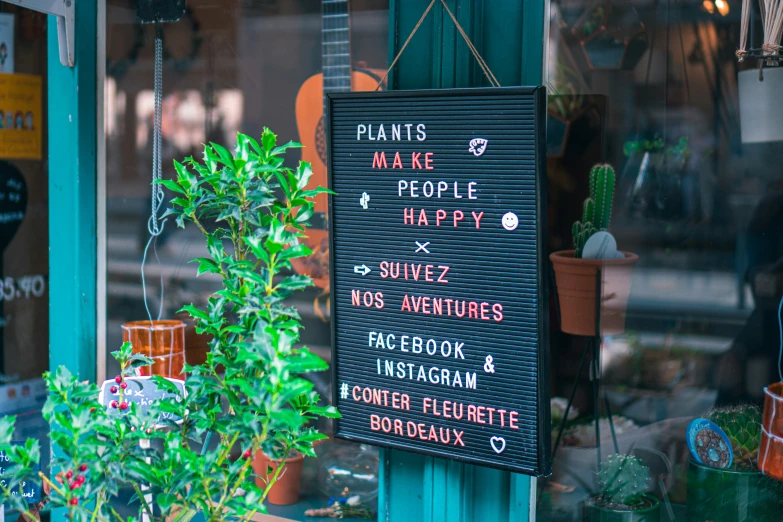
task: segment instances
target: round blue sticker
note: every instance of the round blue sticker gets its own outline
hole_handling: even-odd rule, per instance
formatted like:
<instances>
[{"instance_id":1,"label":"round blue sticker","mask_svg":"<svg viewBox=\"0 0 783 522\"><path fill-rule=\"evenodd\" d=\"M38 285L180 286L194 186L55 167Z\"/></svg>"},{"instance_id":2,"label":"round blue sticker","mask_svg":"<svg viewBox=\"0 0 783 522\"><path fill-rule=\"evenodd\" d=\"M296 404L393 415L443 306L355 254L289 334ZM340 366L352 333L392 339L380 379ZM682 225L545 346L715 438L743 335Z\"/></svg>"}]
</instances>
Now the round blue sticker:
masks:
<instances>
[{"instance_id":1,"label":"round blue sticker","mask_svg":"<svg viewBox=\"0 0 783 522\"><path fill-rule=\"evenodd\" d=\"M727 436L720 427L711 421L703 418L697 418L690 423L687 430L687 444L692 455L696 461L709 467L728 468L733 464L733 452L731 444Z\"/></svg>"}]
</instances>

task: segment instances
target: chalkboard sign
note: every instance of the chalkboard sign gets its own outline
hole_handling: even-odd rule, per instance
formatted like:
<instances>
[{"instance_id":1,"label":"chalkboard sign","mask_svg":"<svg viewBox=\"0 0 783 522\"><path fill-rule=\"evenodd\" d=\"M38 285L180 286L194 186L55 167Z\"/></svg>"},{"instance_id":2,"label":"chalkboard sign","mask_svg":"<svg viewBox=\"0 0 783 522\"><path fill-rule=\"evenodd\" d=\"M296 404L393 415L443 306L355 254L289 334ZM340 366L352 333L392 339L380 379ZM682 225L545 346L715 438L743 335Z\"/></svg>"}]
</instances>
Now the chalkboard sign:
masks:
<instances>
[{"instance_id":1,"label":"chalkboard sign","mask_svg":"<svg viewBox=\"0 0 783 522\"><path fill-rule=\"evenodd\" d=\"M123 391L123 400L128 403L136 403L142 413L146 414L153 403L164 400L178 400L186 394L183 380L165 378L179 390L179 395L160 389L154 380L147 376L141 377L128 377L124 379L128 386ZM119 407L120 403L120 390L115 380L107 380L102 384L99 400L107 409L111 413L121 414L123 410ZM179 417L171 413L161 412L158 422L166 420L181 421ZM118 404L113 404L116 400Z\"/></svg>"},{"instance_id":2,"label":"chalkboard sign","mask_svg":"<svg viewBox=\"0 0 783 522\"><path fill-rule=\"evenodd\" d=\"M36 465L33 471L35 476L26 481L22 482L22 495L28 504L34 504L41 501L41 485L38 480L35 480L40 469L40 465ZM14 465L10 455L4 451L0 451L0 482L4 486L8 486L3 477L7 469ZM12 490L12 495L16 496L20 494L17 487ZM25 442L21 441L19 442L12 442L12 445L24 446Z\"/></svg>"},{"instance_id":3,"label":"chalkboard sign","mask_svg":"<svg viewBox=\"0 0 783 522\"><path fill-rule=\"evenodd\" d=\"M550 473L550 437L547 366L547 314L545 238L545 91L540 88L330 94L328 99L330 186L337 194L330 201L334 399L342 415L336 426L337 437L535 475Z\"/></svg>"}]
</instances>

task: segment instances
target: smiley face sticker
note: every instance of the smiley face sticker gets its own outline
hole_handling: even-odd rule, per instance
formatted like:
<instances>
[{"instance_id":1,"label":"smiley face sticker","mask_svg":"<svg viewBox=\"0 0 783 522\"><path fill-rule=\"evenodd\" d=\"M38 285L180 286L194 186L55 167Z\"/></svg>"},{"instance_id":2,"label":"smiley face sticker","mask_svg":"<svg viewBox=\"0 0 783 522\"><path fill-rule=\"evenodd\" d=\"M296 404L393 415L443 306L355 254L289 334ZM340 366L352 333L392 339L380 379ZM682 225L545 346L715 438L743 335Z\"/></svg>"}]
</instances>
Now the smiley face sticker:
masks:
<instances>
[{"instance_id":1,"label":"smiley face sticker","mask_svg":"<svg viewBox=\"0 0 783 522\"><path fill-rule=\"evenodd\" d=\"M508 212L502 216L501 223L504 228L509 231L513 231L517 228L519 223L518 218L516 214L512 212Z\"/></svg>"}]
</instances>

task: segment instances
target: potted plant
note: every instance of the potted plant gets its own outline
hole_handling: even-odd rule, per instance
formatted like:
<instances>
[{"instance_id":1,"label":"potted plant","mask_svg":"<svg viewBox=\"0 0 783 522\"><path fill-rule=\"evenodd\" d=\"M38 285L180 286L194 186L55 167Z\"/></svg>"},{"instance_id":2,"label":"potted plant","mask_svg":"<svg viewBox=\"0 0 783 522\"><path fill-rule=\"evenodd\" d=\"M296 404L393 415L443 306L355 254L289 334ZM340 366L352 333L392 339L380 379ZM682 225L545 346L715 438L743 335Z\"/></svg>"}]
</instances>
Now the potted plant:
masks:
<instances>
[{"instance_id":1,"label":"potted plant","mask_svg":"<svg viewBox=\"0 0 783 522\"><path fill-rule=\"evenodd\" d=\"M736 54L740 63L750 58L758 62L758 67L751 67L738 73L738 81L741 137L743 143L757 143L783 140L783 120L776 109L779 101L779 94L783 88L783 68L781 64L780 44L783 33L783 17L770 15L781 11L781 0L770 0L762 3L760 20L763 31L762 47L749 50L747 46L750 22L749 18L753 16L750 0L743 0L742 5L740 46Z\"/></svg>"},{"instance_id":2,"label":"potted plant","mask_svg":"<svg viewBox=\"0 0 783 522\"><path fill-rule=\"evenodd\" d=\"M685 197L683 187L683 180L691 154L688 136L680 136L675 143L667 145L661 137L657 135L650 139L629 140L624 145L623 150L627 160L621 176L620 190L626 203L623 213L667 220L681 217L686 211Z\"/></svg>"},{"instance_id":3,"label":"potted plant","mask_svg":"<svg viewBox=\"0 0 783 522\"><path fill-rule=\"evenodd\" d=\"M569 37L575 38L582 52L588 68L592 70L632 70L638 63L648 46L648 39L645 27L634 8L618 4L610 0L601 0L584 11L570 31Z\"/></svg>"},{"instance_id":4,"label":"potted plant","mask_svg":"<svg viewBox=\"0 0 783 522\"><path fill-rule=\"evenodd\" d=\"M687 521L692 522L739 522L743 521L764 522L779 522L783 514L781 510L781 484L761 473L757 468L762 418L760 409L754 404L716 409L706 417L725 432L731 445L734 457L732 465L728 468L713 467L690 460L687 481Z\"/></svg>"},{"instance_id":5,"label":"potted plant","mask_svg":"<svg viewBox=\"0 0 783 522\"><path fill-rule=\"evenodd\" d=\"M609 457L601 463L598 475L599 492L588 499L584 507L584 517L587 522L660 522L660 503L658 499L648 493L649 470L641 461L632 455L616 454Z\"/></svg>"},{"instance_id":6,"label":"potted plant","mask_svg":"<svg viewBox=\"0 0 783 522\"><path fill-rule=\"evenodd\" d=\"M307 349L296 347L301 326L298 313L283 301L294 292L312 285L309 277L288 274L290 260L310 253L298 240L312 213L312 198L326 189L305 190L311 174L309 165L301 162L295 170L283 166L285 151L298 144L277 145L275 135L265 128L260 142L239 134L234 154L216 143L205 146L203 163L188 157L184 164L176 163L177 179L160 181L177 195L167 215L174 215L179 226L191 223L204 234L209 257L196 259L199 274L214 273L222 277L222 287L210 296L204 309L191 305L183 307L194 319L197 333L212 336L204 364L185 367L184 393L167 378L155 376L150 380L174 399L153 402L145 412L123 396L128 377L153 360L133 352L128 342L115 354L122 370L111 392L120 395L107 406L99 402L97 386L83 383L62 367L46 375L50 396L43 413L53 427L50 436L57 449L51 465L62 472L61 482L40 476L51 485L51 506L67 508L71 520L125 521L112 506L121 486L135 489L134 504L152 519L187 522L200 513L204 520L249 519L257 512L265 512L264 503L285 471L290 452L314 457L313 443L327 437L309 426L319 417L339 417L334 407L322 404L311 382L302 377L304 373L328 369L326 363ZM0 492L16 509L24 509L24 501L12 494L30 475L38 457L36 440L22 446L10 444L14 420L0 419L0 446L16 464L3 477L7 481ZM253 470L253 460L261 452L283 457L276 466ZM201 222L214 218L219 226L208 232Z\"/></svg>"},{"instance_id":7,"label":"potted plant","mask_svg":"<svg viewBox=\"0 0 783 522\"><path fill-rule=\"evenodd\" d=\"M583 219L574 223L572 230L575 249L555 252L549 255L554 267L560 310L561 328L564 332L583 336L620 334L624 331L626 307L629 295L632 269L638 259L637 254L621 252L622 258L584 259L582 253L587 242L597 231L607 231L610 223L615 183L615 173L611 165L595 165L590 173L590 196L583 203ZM596 333L596 314L599 268L601 272L600 312L601 332Z\"/></svg>"}]
</instances>

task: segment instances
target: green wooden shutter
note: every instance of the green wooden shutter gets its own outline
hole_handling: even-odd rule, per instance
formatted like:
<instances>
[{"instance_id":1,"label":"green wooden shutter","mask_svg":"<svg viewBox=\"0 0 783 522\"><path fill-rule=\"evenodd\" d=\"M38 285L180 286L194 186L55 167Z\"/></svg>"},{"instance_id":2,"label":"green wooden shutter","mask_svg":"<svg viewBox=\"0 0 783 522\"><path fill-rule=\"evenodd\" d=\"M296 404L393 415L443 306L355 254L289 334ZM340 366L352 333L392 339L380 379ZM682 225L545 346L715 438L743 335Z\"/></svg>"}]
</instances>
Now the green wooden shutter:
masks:
<instances>
[{"instance_id":1,"label":"green wooden shutter","mask_svg":"<svg viewBox=\"0 0 783 522\"><path fill-rule=\"evenodd\" d=\"M393 450L382 450L381 455L381 478L379 504L379 520L390 522L521 522L528 520L535 498L531 498L531 487L535 482L521 475ZM540 85L542 81L546 0L447 0L448 5L502 86ZM439 88L488 87L489 83L450 18L438 1L400 58L389 78L389 88L400 90ZM389 64L393 60L424 12L430 0L390 0L390 19Z\"/></svg>"}]
</instances>

